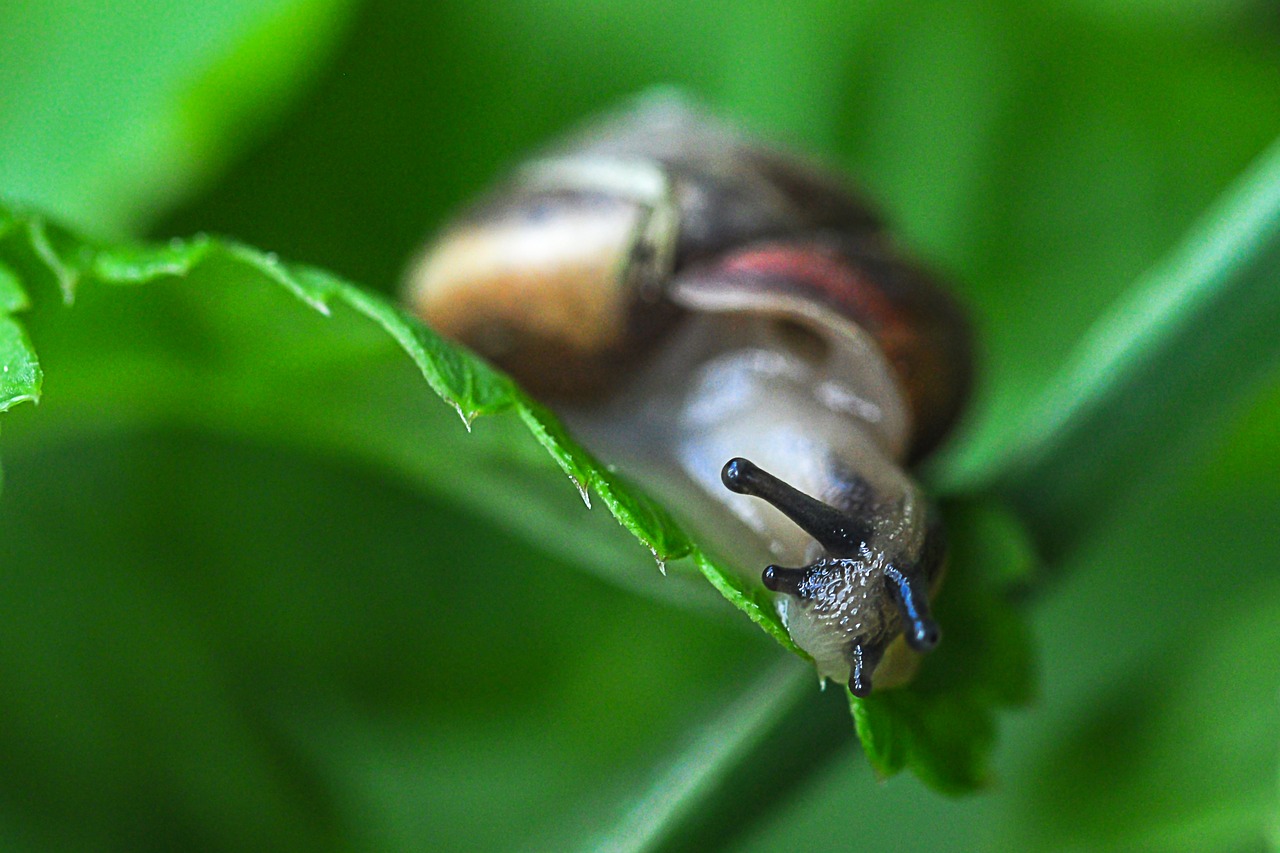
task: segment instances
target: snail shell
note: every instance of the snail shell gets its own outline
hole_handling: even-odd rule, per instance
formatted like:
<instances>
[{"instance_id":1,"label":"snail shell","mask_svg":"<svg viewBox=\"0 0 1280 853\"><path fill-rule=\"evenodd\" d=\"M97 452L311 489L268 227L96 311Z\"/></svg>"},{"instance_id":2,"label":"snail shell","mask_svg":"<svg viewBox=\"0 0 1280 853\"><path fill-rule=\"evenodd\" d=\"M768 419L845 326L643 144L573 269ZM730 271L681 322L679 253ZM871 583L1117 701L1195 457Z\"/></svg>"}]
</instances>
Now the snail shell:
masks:
<instances>
[{"instance_id":1,"label":"snail shell","mask_svg":"<svg viewBox=\"0 0 1280 853\"><path fill-rule=\"evenodd\" d=\"M679 508L699 535L736 566L760 566L795 642L812 655L821 674L847 681L858 695L902 681L915 661L903 645L925 652L939 639L928 605L942 573L946 547L935 511L905 469L933 449L953 426L969 390L972 360L970 332L959 309L922 269L900 255L875 215L836 178L804 161L754 143L679 100L660 97L608 118L534 160L459 217L424 252L407 277L407 299L423 320L488 357L555 406L588 445Z\"/></svg>"}]
</instances>

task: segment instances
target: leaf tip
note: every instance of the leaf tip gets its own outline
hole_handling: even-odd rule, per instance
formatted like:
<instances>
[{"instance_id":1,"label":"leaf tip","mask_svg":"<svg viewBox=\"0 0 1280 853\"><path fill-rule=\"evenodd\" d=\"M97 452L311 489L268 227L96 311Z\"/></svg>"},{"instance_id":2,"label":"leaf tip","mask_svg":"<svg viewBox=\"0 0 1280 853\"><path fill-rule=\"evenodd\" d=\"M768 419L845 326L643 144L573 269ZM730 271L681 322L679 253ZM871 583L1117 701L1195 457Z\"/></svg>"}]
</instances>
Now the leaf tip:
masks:
<instances>
[{"instance_id":1,"label":"leaf tip","mask_svg":"<svg viewBox=\"0 0 1280 853\"><path fill-rule=\"evenodd\" d=\"M480 413L474 410L468 411L463 409L461 405L454 401L449 401L461 419L467 432L471 434L473 423Z\"/></svg>"}]
</instances>

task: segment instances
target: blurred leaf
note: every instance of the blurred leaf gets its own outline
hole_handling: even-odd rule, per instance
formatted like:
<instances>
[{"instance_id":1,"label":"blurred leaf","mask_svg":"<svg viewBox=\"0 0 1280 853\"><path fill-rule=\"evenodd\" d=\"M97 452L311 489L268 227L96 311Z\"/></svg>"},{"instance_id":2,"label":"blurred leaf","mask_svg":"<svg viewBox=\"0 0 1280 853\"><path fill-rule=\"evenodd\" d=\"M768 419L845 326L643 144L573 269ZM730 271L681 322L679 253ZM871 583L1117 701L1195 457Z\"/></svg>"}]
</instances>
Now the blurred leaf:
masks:
<instances>
[{"instance_id":1,"label":"blurred leaf","mask_svg":"<svg viewBox=\"0 0 1280 853\"><path fill-rule=\"evenodd\" d=\"M350 7L350 0L225 0L189 5L153 0L117 0L106 4L90 0L17 0L0 5L0 32L6 33L0 62L0 194L44 208L95 232L118 233L137 229L155 215L156 208L187 195L248 142L314 72L318 60L335 38Z\"/></svg>"},{"instance_id":2,"label":"blurred leaf","mask_svg":"<svg viewBox=\"0 0 1280 853\"><path fill-rule=\"evenodd\" d=\"M531 834L557 831L614 806L727 691L785 658L796 671L806 666L736 620L701 618L615 589L442 501L430 500L373 472L281 448L168 429L48 440L5 455L12 475L0 507L4 570L0 575L0 722L0 839L19 850L337 850L510 849ZM38 413L59 407L59 392L51 390ZM28 406L4 416L32 415Z\"/></svg>"},{"instance_id":3,"label":"blurred leaf","mask_svg":"<svg viewBox=\"0 0 1280 853\"><path fill-rule=\"evenodd\" d=\"M1255 0L1121 0L1055 0L1054 4L1093 17L1101 24L1138 29L1165 28L1194 28L1211 31L1223 31L1228 33L1249 27L1265 28L1269 23L1274 26L1274 20L1268 20L1269 4Z\"/></svg>"},{"instance_id":4,"label":"blurred leaf","mask_svg":"<svg viewBox=\"0 0 1280 853\"><path fill-rule=\"evenodd\" d=\"M1170 251L1208 206L1280 132L1280 89L1272 84L1280 57L1280 41L1260 26L1233 31L1230 39L1212 29L1112 28L1063 4L1020 4L989 0L961 7L911 1L881 8L875 38L854 58L856 86L843 103L849 167L888 208L906 241L922 248L951 278L975 317L981 348L978 394L950 458L937 460L933 473L971 490L1004 461L1010 447L1024 435L1027 400L1041 394L1096 320L1144 272Z\"/></svg>"},{"instance_id":5,"label":"blurred leaf","mask_svg":"<svg viewBox=\"0 0 1280 853\"><path fill-rule=\"evenodd\" d=\"M1253 589L1248 602L1233 603L1227 613L1207 608L1200 618L1223 629L1200 633L1203 643L1176 637L1159 650L1154 663L1145 661L1108 689L1090 711L1060 735L1041 762L1048 769L1038 786L1021 793L1030 800L1027 811L1042 816L1036 831L1060 844L1081 849L1104 849L1184 851L1246 849L1264 840L1274 804L1274 776L1280 764L1280 673L1265 663L1259 672L1248 671L1280 649L1280 583ZM1094 797L1094 787L1105 778L1109 796ZM1191 744L1199 746L1192 757L1186 754Z\"/></svg>"},{"instance_id":6,"label":"blurred leaf","mask_svg":"<svg viewBox=\"0 0 1280 853\"><path fill-rule=\"evenodd\" d=\"M1149 480L1156 465L1175 465L1192 438L1200 438L1221 427L1228 412L1280 362L1280 172L1280 145L1278 141L1219 203L1171 257L1136 284L1131 292L1098 322L1025 421L1027 425L997 475L998 485L1051 552L1062 549L1124 496L1125 486ZM1151 425L1160 425L1159 437L1151 435Z\"/></svg>"},{"instance_id":7,"label":"blurred leaf","mask_svg":"<svg viewBox=\"0 0 1280 853\"><path fill-rule=\"evenodd\" d=\"M1270 810L1270 828L1269 841L1270 849L1274 851L1280 848L1280 779L1278 778L1275 794L1275 798ZM1279 772L1276 776L1280 777Z\"/></svg>"},{"instance_id":8,"label":"blurred leaf","mask_svg":"<svg viewBox=\"0 0 1280 853\"><path fill-rule=\"evenodd\" d=\"M1277 463L1267 465L1271 480L1221 493L1204 489L1204 476L1183 477L1159 513L1149 505L1130 509L1078 561L1063 600L1045 607L1046 668L1054 667L1055 702L1043 712L1043 727L1018 759L1023 783L1013 793L1019 818L1011 844L1067 843L1078 849L1165 850L1260 849L1266 837L1280 753L1280 672L1271 664L1280 645L1280 590L1272 547L1280 494ZM1097 797L1098 780L1106 780L1107 796ZM1097 606L1109 592L1113 605L1107 609Z\"/></svg>"},{"instance_id":9,"label":"blurred leaf","mask_svg":"<svg viewBox=\"0 0 1280 853\"><path fill-rule=\"evenodd\" d=\"M582 837L544 839L540 847L547 849L575 848L617 852L680 849L706 849L727 844L788 798L794 788L835 757L847 757L844 749L850 742L848 712L833 691L815 692L812 671L789 660L740 686L739 695L683 739L677 752L629 795L626 810L594 815Z\"/></svg>"}]
</instances>

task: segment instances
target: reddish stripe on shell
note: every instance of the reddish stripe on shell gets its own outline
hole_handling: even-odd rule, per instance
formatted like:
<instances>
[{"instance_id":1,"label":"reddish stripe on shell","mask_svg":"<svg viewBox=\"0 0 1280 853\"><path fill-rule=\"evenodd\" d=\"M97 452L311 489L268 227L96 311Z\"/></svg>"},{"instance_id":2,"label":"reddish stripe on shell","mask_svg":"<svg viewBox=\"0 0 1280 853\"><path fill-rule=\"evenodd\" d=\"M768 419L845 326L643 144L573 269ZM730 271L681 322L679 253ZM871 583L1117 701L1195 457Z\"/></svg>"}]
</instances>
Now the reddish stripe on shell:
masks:
<instances>
[{"instance_id":1,"label":"reddish stripe on shell","mask_svg":"<svg viewBox=\"0 0 1280 853\"><path fill-rule=\"evenodd\" d=\"M781 245L767 245L729 255L720 266L720 271L753 277L764 276L783 284L789 289L803 291L806 297L816 296L834 306L839 312L875 333L897 324L897 312L893 304L863 272L840 257L811 245L798 248Z\"/></svg>"}]
</instances>

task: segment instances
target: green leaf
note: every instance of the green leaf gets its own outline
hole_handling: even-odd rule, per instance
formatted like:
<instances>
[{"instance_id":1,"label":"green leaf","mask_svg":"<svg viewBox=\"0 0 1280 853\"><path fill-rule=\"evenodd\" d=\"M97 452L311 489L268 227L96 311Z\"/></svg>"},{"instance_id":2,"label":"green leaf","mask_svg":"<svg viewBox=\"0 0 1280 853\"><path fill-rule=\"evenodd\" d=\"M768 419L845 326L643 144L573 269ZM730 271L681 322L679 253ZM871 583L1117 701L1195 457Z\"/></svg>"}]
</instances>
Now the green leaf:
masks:
<instances>
[{"instance_id":1,"label":"green leaf","mask_svg":"<svg viewBox=\"0 0 1280 853\"><path fill-rule=\"evenodd\" d=\"M1039 758L1047 771L1040 785L1021 791L1029 812L1040 815L1039 837L1083 849L1148 849L1194 851L1250 848L1266 837L1268 815L1274 804L1273 776L1280 763L1280 720L1274 710L1280 680L1271 673L1253 673L1241 666L1257 651L1280 649L1280 583L1254 589L1252 605L1234 606L1228 614L1207 614L1211 620L1221 616L1227 627L1205 643L1188 644L1179 636L1161 646L1156 662L1144 662L1106 692L1102 701L1083 715ZM1105 778L1112 796L1098 799L1092 793L1099 780ZM1063 820L1062 804L1071 804L1070 819ZM1188 756L1188 744L1203 745Z\"/></svg>"},{"instance_id":2,"label":"green leaf","mask_svg":"<svg viewBox=\"0 0 1280 853\"><path fill-rule=\"evenodd\" d=\"M679 849L704 849L727 844L750 823L841 752L848 739L848 715L832 695L817 696L811 672L789 659L743 685L739 695L682 740L680 749L629 800L627 809L594 816L584 837L552 838L539 846L549 849L577 848L604 851L637 851ZM770 780L768 787L758 784L762 772Z\"/></svg>"},{"instance_id":3,"label":"green leaf","mask_svg":"<svg viewBox=\"0 0 1280 853\"><path fill-rule=\"evenodd\" d=\"M103 419L134 418L144 423L176 420L203 427L265 436L284 442L309 441L359 458L372 455L427 482L543 541L558 541L557 551L582 551L581 518L556 499L553 509L537 507L549 487L547 463L524 454L518 467L510 455L525 442L506 427L496 435L475 421L483 416L513 413L585 499L592 495L662 564L686 559L715 589L785 647L795 650L773 607L750 585L695 547L666 511L579 448L550 413L484 362L447 343L385 299L317 269L290 264L241 244L203 237L161 245L95 246L33 214L17 213L0 245L0 257L27 279L55 285L62 298L38 307L32 322L60 348L84 347L79 363L56 381L52 390L75 400L78 412L64 406L62 420L47 429L84 429ZM445 431L436 416L426 422L434 446L422 447L421 424L412 422L381 444L358 428L362 420L404 421L403 398L415 394L401 365L412 365L421 382L453 408L473 437L459 425ZM633 558L623 558L616 568L606 555L623 550L616 542L599 552L577 554L631 587L653 585L671 588L663 597L687 596L688 584L638 581ZM9 404L32 393L31 369ZM35 365L29 346L13 356ZM537 481L536 488L518 488L529 477ZM353 397L334 400L335 388Z\"/></svg>"},{"instance_id":4,"label":"green leaf","mask_svg":"<svg viewBox=\"0 0 1280 853\"><path fill-rule=\"evenodd\" d=\"M542 836L599 813L666 753L654 744L677 743L712 699L783 660L799 673L807 667L739 619L705 619L608 585L447 501L433 499L367 466L320 458L305 448L271 446L170 427L120 433L54 437L5 455L12 476L0 506L4 594L0 596L0 665L5 685L0 743L5 756L4 799L26 804L4 812L0 830L6 850L102 849L104 837L132 849L209 849L338 850L509 849L512 837ZM3 417L16 435L59 406L56 388L39 408L21 407ZM430 396L444 427L466 436L453 412ZM576 493L557 482L580 517L587 515Z\"/></svg>"},{"instance_id":5,"label":"green leaf","mask_svg":"<svg viewBox=\"0 0 1280 853\"><path fill-rule=\"evenodd\" d=\"M5 33L4 63L0 63L0 189L5 195L46 208L97 232L117 233L135 230L155 216L157 209L188 194L242 148L313 74L319 60L340 32L351 4L346 0L222 0L193 7L154 0L122 0L106 4L89 0L18 1L0 4L0 31Z\"/></svg>"},{"instance_id":6,"label":"green leaf","mask_svg":"<svg viewBox=\"0 0 1280 853\"><path fill-rule=\"evenodd\" d=\"M36 402L39 398L42 375L38 360L24 329L13 315L27 308L29 304L25 293L13 272L7 267L0 263L0 413L18 403L27 401Z\"/></svg>"},{"instance_id":7,"label":"green leaf","mask_svg":"<svg viewBox=\"0 0 1280 853\"><path fill-rule=\"evenodd\" d=\"M1280 849L1280 772L1277 772L1277 781L1274 799L1269 809L1271 817L1269 823L1270 827L1269 840L1272 849Z\"/></svg>"},{"instance_id":8,"label":"green leaf","mask_svg":"<svg viewBox=\"0 0 1280 853\"><path fill-rule=\"evenodd\" d=\"M1160 467L1174 467L1195 443L1211 434L1280 361L1280 179L1280 144L1278 140L1210 211L1177 250L1143 278L1092 329L1031 411L1017 442L995 472L996 486L1018 510L1050 553L1066 550L1136 484L1148 484ZM1161 424L1160 435L1152 436L1151 424Z\"/></svg>"}]
</instances>

